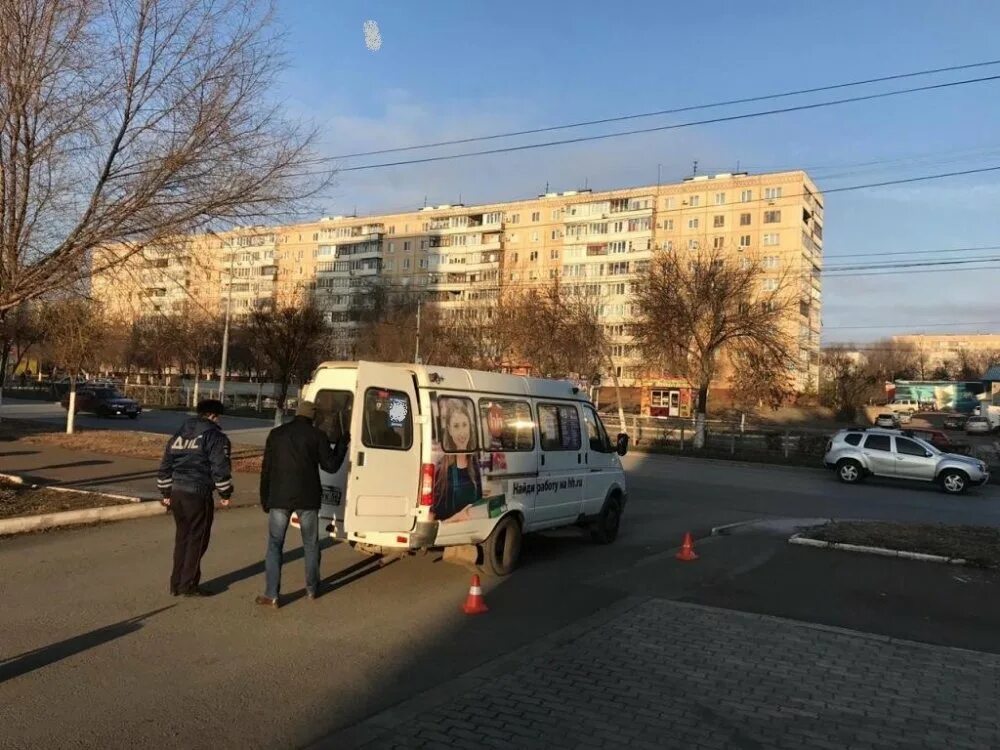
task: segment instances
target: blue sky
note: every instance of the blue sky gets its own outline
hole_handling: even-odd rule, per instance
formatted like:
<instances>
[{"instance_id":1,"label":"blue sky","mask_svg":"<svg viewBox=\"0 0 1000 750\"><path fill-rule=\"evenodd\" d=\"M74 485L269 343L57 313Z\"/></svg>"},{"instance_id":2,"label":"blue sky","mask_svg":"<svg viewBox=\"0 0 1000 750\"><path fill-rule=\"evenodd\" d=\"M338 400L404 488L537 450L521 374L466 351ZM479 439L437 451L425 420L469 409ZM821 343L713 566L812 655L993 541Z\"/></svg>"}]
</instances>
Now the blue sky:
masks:
<instances>
[{"instance_id":1,"label":"blue sky","mask_svg":"<svg viewBox=\"0 0 1000 750\"><path fill-rule=\"evenodd\" d=\"M898 73L1000 58L1000 2L836 2L714 2L551 3L454 1L408 2L278 0L279 24L288 32L289 64L279 92L290 108L321 128L323 154L333 155L760 95ZM340 174L324 202L327 213L371 212L462 200L468 203L532 196L545 189L608 188L655 182L658 162L665 181L683 178L696 158L701 172L806 168L824 189L1000 164L1000 85L999 81L790 114L518 153ZM837 255L1000 245L1000 172L984 175L828 195L825 244L828 265L867 260ZM870 340L891 332L1000 330L1000 325L970 325L982 321L1000 321L1000 270L830 279L824 282L824 341ZM782 105L1000 73L999 67L782 101ZM703 118L706 112L549 134L558 137ZM367 18L378 22L384 43L377 53L365 49L362 25ZM914 261L1000 255L996 252L913 256ZM767 103L710 110L720 115L773 107ZM868 256L871 261L907 260L907 256ZM531 142L528 136L489 145Z\"/></svg>"}]
</instances>

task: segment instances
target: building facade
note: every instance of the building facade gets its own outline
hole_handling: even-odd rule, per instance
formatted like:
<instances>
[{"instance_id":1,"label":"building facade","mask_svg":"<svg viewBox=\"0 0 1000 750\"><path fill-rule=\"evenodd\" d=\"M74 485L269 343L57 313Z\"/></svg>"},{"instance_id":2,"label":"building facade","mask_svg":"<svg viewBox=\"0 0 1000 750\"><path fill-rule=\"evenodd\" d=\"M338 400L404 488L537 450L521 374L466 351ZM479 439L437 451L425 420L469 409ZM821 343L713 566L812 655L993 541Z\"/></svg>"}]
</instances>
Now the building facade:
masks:
<instances>
[{"instance_id":1,"label":"building facade","mask_svg":"<svg viewBox=\"0 0 1000 750\"><path fill-rule=\"evenodd\" d=\"M180 247L130 262L128 280L120 272L94 281L110 296L128 299L129 315L161 314L196 307L221 313L229 304L235 316L301 294L311 295L340 334L343 349L330 356L351 358L352 339L358 328L356 311L376 284L387 291L412 294L447 311L489 305L507 292L559 280L594 303L611 341L616 372L626 384L641 384L647 377L641 352L635 350L626 329L633 317L632 288L657 250L710 248L734 254L755 254L764 266L763 291L789 278L800 300L787 324L798 343L797 387L802 390L817 388L821 322L821 280L824 208L820 192L804 171L761 174L726 174L693 177L682 182L599 192L587 190L546 193L532 199L474 206L439 205L408 212L362 217L329 216L318 221L279 227L259 227L191 238Z\"/></svg>"},{"instance_id":2,"label":"building facade","mask_svg":"<svg viewBox=\"0 0 1000 750\"><path fill-rule=\"evenodd\" d=\"M964 356L971 355L977 359L992 356L1000 361L1000 334L982 334L955 333L951 334L911 334L892 336L893 343L911 347L923 356L925 369L930 370L956 363ZM986 366L994 363L991 361L986 361Z\"/></svg>"}]
</instances>

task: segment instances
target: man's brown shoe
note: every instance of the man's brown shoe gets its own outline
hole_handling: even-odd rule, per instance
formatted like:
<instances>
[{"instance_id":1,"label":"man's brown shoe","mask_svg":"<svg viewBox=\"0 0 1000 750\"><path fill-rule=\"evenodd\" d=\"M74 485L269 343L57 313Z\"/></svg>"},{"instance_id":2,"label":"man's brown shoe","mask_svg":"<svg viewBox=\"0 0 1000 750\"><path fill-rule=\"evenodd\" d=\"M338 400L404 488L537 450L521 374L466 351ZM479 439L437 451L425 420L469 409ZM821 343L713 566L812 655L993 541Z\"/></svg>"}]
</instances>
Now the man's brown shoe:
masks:
<instances>
[{"instance_id":1,"label":"man's brown shoe","mask_svg":"<svg viewBox=\"0 0 1000 750\"><path fill-rule=\"evenodd\" d=\"M258 595L255 600L256 604L269 607L274 609L278 609L279 605L277 599L272 599L262 595Z\"/></svg>"}]
</instances>

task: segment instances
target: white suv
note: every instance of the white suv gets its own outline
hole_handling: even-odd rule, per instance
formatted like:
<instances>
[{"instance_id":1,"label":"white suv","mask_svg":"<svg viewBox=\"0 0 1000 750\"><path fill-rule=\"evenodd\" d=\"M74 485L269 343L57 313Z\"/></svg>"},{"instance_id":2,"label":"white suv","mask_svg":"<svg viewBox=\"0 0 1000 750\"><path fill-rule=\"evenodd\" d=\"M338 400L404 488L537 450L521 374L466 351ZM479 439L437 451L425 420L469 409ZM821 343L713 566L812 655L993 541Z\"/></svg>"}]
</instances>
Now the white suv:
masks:
<instances>
[{"instance_id":1,"label":"white suv","mask_svg":"<svg viewBox=\"0 0 1000 750\"><path fill-rule=\"evenodd\" d=\"M944 453L923 440L905 435L899 430L870 428L840 430L828 444L824 460L826 467L836 470L838 478L844 483L858 483L868 475L939 483L942 489L949 494L962 494L968 487L985 484L990 476L986 464L977 458L955 454Z\"/></svg>"}]
</instances>

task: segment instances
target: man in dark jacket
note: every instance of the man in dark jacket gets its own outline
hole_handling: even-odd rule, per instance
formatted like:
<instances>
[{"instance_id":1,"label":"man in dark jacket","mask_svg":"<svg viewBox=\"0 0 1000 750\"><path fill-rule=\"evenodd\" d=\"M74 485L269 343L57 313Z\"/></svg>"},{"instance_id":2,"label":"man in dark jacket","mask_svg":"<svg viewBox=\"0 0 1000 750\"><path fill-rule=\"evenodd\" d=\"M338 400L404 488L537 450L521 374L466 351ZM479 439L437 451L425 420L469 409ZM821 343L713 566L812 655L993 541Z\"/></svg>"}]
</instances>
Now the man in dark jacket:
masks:
<instances>
[{"instance_id":1,"label":"man in dark jacket","mask_svg":"<svg viewBox=\"0 0 1000 750\"><path fill-rule=\"evenodd\" d=\"M223 507L227 507L233 491L230 456L231 444L219 425L219 419L225 408L218 400L204 400L197 405L197 417L186 420L178 432L169 439L159 468L157 485L163 495L163 504L172 510L176 527L173 568L170 580L171 595L208 596L212 594L200 586L200 562L208 547L214 514L213 489L219 493Z\"/></svg>"},{"instance_id":2,"label":"man in dark jacket","mask_svg":"<svg viewBox=\"0 0 1000 750\"><path fill-rule=\"evenodd\" d=\"M258 604L275 608L279 605L281 567L284 542L291 515L295 512L299 519L304 551L307 596L312 600L317 596L320 577L320 552L318 538L318 518L322 495L319 468L332 474L339 470L345 458L350 437L346 432L334 449L323 431L313 425L315 406L310 402L301 400L294 420L270 431L266 443L261 474L260 501L263 509L269 516L268 542L265 559L265 594L256 598Z\"/></svg>"}]
</instances>

